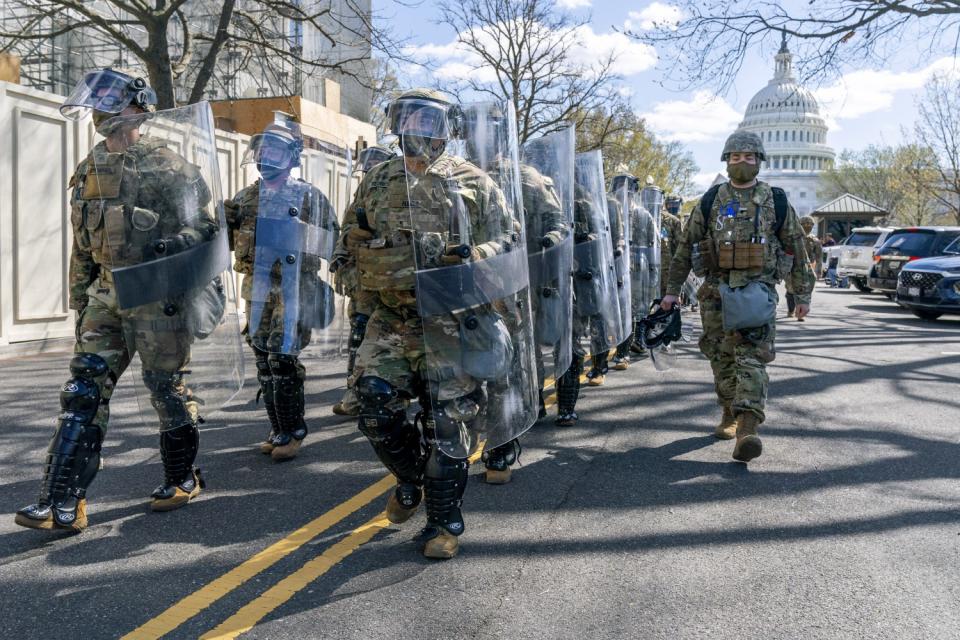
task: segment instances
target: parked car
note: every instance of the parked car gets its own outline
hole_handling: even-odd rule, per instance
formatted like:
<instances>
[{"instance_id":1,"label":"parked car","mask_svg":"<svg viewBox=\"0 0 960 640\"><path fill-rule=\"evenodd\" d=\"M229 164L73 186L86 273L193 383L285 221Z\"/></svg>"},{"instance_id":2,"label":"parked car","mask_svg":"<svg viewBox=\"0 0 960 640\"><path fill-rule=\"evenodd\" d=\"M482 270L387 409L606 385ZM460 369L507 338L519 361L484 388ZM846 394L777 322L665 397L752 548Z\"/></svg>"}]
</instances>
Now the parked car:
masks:
<instances>
[{"instance_id":1,"label":"parked car","mask_svg":"<svg viewBox=\"0 0 960 640\"><path fill-rule=\"evenodd\" d=\"M934 320L945 314L960 314L960 237L944 248L942 256L917 260L909 263L900 271L898 279L897 296L898 303L907 308L918 317L927 320Z\"/></svg>"},{"instance_id":2,"label":"parked car","mask_svg":"<svg viewBox=\"0 0 960 640\"><path fill-rule=\"evenodd\" d=\"M944 249L960 235L960 227L937 227L927 226L896 229L890 233L883 245L877 250L874 259L875 263L868 278L868 287L883 293L892 299L896 298L899 273L906 263L924 258L942 255Z\"/></svg>"},{"instance_id":3,"label":"parked car","mask_svg":"<svg viewBox=\"0 0 960 640\"><path fill-rule=\"evenodd\" d=\"M861 292L869 293L871 290L867 283L870 271L874 263L875 252L883 243L894 228L882 227L860 227L854 229L839 252L838 271L839 277L848 279Z\"/></svg>"}]
</instances>

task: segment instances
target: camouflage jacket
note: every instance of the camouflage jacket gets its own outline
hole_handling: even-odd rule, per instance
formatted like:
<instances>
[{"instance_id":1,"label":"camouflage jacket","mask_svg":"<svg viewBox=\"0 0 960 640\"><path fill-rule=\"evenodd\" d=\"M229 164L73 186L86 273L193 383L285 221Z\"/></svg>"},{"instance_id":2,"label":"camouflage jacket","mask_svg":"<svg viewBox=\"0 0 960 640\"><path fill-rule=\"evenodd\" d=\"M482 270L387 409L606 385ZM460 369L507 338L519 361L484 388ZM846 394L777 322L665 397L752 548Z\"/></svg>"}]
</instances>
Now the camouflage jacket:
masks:
<instances>
[{"instance_id":1,"label":"camouflage jacket","mask_svg":"<svg viewBox=\"0 0 960 640\"><path fill-rule=\"evenodd\" d=\"M280 220L289 219L289 207L283 206L281 211L270 212L259 210L263 180L259 179L252 184L244 188L231 199L224 202L225 215L229 231L230 247L235 256L234 271L245 275L241 289L241 298L250 300L252 280L249 276L253 274L257 251L256 232L258 216L279 216ZM328 199L316 188L303 181L290 178L291 183L304 193L299 215L300 220L329 232L318 255L310 255L300 262L301 273L317 274L322 265L320 259L330 260L332 251L339 236L339 225L334 211ZM279 282L280 266L276 263L271 273L273 278Z\"/></svg>"},{"instance_id":2,"label":"camouflage jacket","mask_svg":"<svg viewBox=\"0 0 960 640\"><path fill-rule=\"evenodd\" d=\"M415 269L433 266L434 243L439 243L440 254L444 246L468 244L482 259L505 252L520 239L520 231L510 214L503 192L487 174L464 159L444 154L426 169L422 177L407 176L404 157L397 157L374 167L364 177L344 217L343 236L339 252L354 255L357 261L360 291L376 291L382 303L392 308L416 306ZM344 241L352 228L358 226L358 213L363 213L375 237L352 252Z\"/></svg>"},{"instance_id":3,"label":"camouflage jacket","mask_svg":"<svg viewBox=\"0 0 960 640\"><path fill-rule=\"evenodd\" d=\"M776 218L771 187L766 182L759 182L752 188L750 201L742 204L735 217L721 216L721 211L736 198L735 191L728 182L721 185L706 219L698 204L693 210L683 231L671 263L667 289L667 295L678 295L691 269L692 247L703 240L712 240L715 252L719 253L719 245L725 238L737 242L748 242L754 234L756 207L759 206L759 235L765 245L763 268L751 270L725 270L715 274L717 278L733 287L741 287L752 281L760 281L773 286L785 279L797 296L799 304L808 304L815 281L807 258L803 232L796 214L791 205L779 234L775 235Z\"/></svg>"},{"instance_id":4,"label":"camouflage jacket","mask_svg":"<svg viewBox=\"0 0 960 640\"><path fill-rule=\"evenodd\" d=\"M535 253L543 250L542 240L548 237L554 245L559 244L570 232L565 221L560 201L551 178L542 174L530 165L520 163L521 188L525 220L527 245L529 253Z\"/></svg>"},{"instance_id":5,"label":"camouflage jacket","mask_svg":"<svg viewBox=\"0 0 960 640\"><path fill-rule=\"evenodd\" d=\"M808 259L813 266L815 276L819 276L822 271L822 242L815 236L811 234L804 237L805 246Z\"/></svg>"},{"instance_id":6,"label":"camouflage jacket","mask_svg":"<svg viewBox=\"0 0 960 640\"><path fill-rule=\"evenodd\" d=\"M626 245L626 240L624 223L624 219L620 202L614 197L608 194L606 198L607 208L607 213L610 226L611 240L615 256L618 251L622 252Z\"/></svg>"},{"instance_id":7,"label":"camouflage jacket","mask_svg":"<svg viewBox=\"0 0 960 640\"><path fill-rule=\"evenodd\" d=\"M680 219L676 216L664 210L661 214L661 230L660 234L661 240L661 277L666 278L670 266L670 262L678 247L682 232L682 227Z\"/></svg>"},{"instance_id":8,"label":"camouflage jacket","mask_svg":"<svg viewBox=\"0 0 960 640\"><path fill-rule=\"evenodd\" d=\"M109 152L104 141L99 142L78 166L69 183L73 241L69 271L69 307L81 311L87 304L86 290L98 276L109 277L111 269L139 264L159 258L155 248L157 241L177 237L187 247L212 238L219 229L216 220L208 209L211 193L198 168L169 148L164 140L145 136L120 153Z\"/></svg>"}]
</instances>

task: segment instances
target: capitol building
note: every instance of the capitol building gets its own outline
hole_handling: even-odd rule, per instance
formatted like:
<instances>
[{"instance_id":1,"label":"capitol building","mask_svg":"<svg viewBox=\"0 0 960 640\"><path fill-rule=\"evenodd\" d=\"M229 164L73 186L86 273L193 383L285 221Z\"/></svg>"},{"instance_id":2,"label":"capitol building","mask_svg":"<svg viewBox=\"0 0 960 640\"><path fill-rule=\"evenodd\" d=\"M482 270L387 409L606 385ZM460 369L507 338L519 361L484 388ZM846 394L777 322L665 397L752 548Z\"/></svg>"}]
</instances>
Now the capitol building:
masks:
<instances>
[{"instance_id":1,"label":"capitol building","mask_svg":"<svg viewBox=\"0 0 960 640\"><path fill-rule=\"evenodd\" d=\"M751 99L739 128L759 135L763 141L767 157L761 169L760 179L785 190L798 215L808 215L826 201L821 195L820 178L822 171L833 165L835 151L825 143L828 129L812 93L798 84L793 72L792 56L784 40L776 56L774 77Z\"/></svg>"}]
</instances>

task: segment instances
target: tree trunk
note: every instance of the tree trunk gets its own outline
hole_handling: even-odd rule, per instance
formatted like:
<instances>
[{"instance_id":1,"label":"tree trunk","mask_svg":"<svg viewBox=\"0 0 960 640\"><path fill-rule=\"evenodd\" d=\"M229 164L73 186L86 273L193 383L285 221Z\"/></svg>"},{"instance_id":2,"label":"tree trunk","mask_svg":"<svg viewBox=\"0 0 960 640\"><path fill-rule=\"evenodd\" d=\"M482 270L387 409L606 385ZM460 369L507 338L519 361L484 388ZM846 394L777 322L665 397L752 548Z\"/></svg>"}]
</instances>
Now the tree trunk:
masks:
<instances>
[{"instance_id":1,"label":"tree trunk","mask_svg":"<svg viewBox=\"0 0 960 640\"><path fill-rule=\"evenodd\" d=\"M147 67L150 77L151 85L156 92L158 101L157 110L176 108L176 103L172 67L169 51L167 32L168 25L166 21L157 21L146 25L148 29L147 59L143 61Z\"/></svg>"}]
</instances>

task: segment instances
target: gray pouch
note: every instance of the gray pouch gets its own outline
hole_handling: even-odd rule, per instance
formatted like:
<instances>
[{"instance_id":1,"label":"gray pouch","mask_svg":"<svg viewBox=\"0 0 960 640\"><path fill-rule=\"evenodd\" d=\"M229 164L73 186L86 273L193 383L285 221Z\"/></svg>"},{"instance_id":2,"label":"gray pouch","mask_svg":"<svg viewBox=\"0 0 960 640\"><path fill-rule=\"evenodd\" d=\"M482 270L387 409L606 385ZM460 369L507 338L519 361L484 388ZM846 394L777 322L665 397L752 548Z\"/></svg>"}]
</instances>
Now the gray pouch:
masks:
<instances>
[{"instance_id":1,"label":"gray pouch","mask_svg":"<svg viewBox=\"0 0 960 640\"><path fill-rule=\"evenodd\" d=\"M506 376L513 358L514 352L510 334L501 316L494 312L481 312L469 316L463 319L460 324L461 366L468 375L481 380L495 380Z\"/></svg>"},{"instance_id":2,"label":"gray pouch","mask_svg":"<svg viewBox=\"0 0 960 640\"><path fill-rule=\"evenodd\" d=\"M775 321L777 300L776 293L766 285L758 281L753 281L743 287L732 288L725 283L721 283L719 289L721 298L723 327L725 331L730 331L762 327Z\"/></svg>"}]
</instances>

